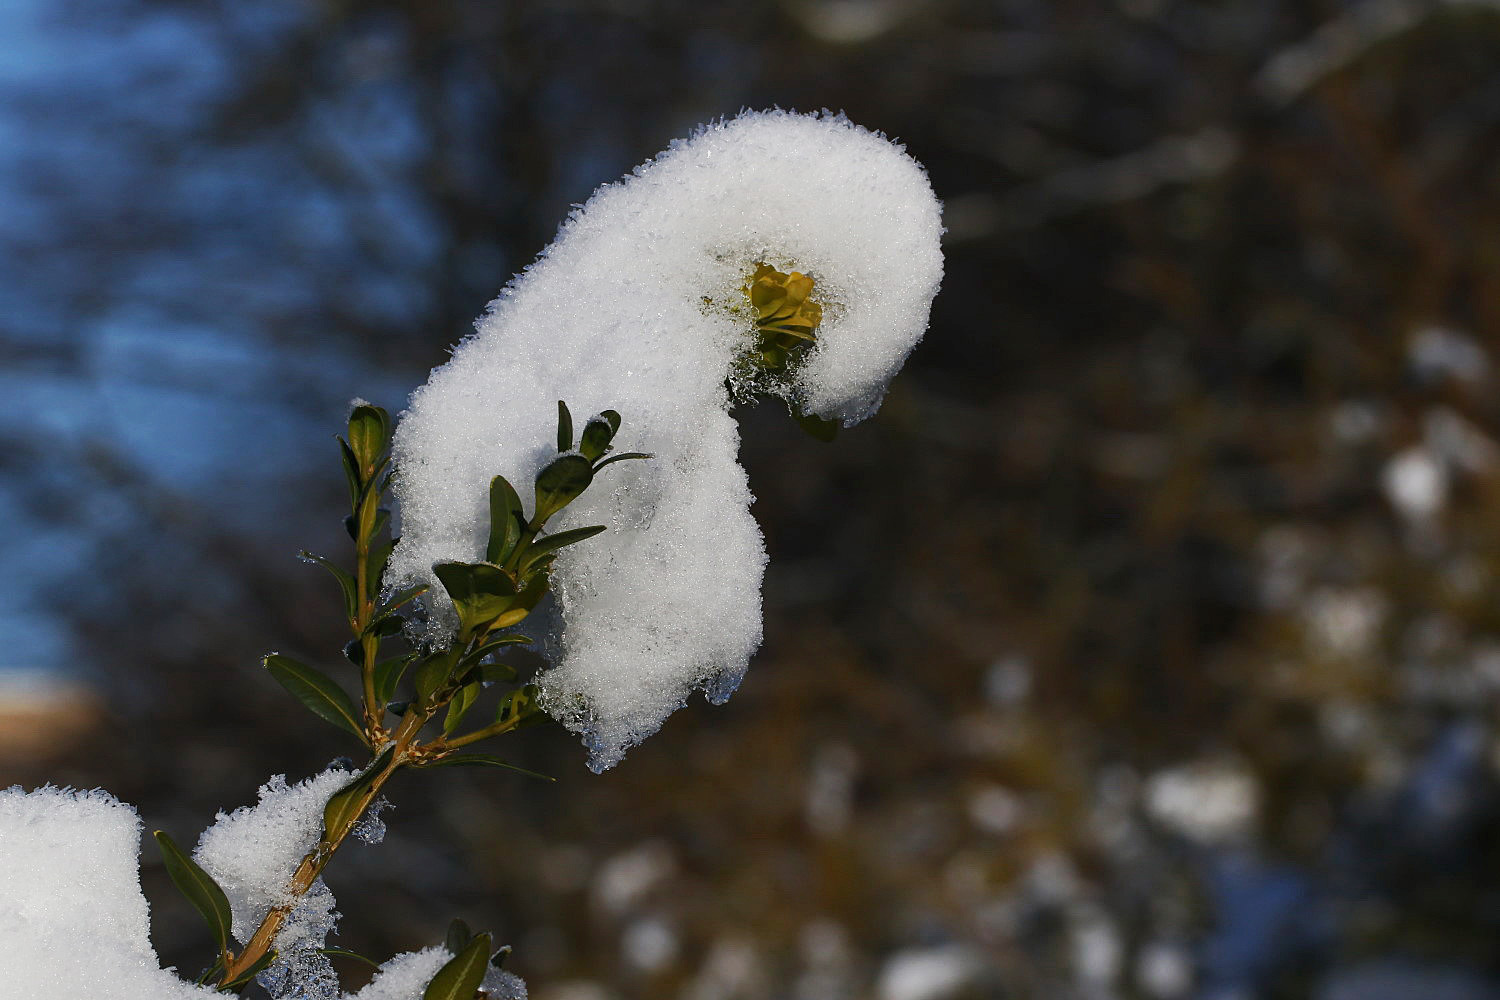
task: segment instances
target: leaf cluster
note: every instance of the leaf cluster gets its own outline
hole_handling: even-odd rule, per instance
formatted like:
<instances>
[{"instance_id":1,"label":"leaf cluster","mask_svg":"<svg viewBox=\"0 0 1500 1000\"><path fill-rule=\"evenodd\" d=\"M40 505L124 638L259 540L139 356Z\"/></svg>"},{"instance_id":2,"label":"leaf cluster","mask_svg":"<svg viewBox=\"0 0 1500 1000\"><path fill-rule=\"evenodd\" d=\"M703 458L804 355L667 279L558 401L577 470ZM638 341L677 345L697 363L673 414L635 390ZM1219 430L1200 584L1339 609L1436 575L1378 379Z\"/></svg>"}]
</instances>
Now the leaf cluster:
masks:
<instances>
[{"instance_id":1,"label":"leaf cluster","mask_svg":"<svg viewBox=\"0 0 1500 1000\"><path fill-rule=\"evenodd\" d=\"M309 712L364 744L372 759L324 804L322 837L297 872L310 884L397 771L452 766L500 767L551 781L488 753L461 751L474 743L545 721L539 690L499 655L510 647L531 645L532 639L512 631L547 595L550 569L560 550L606 530L600 525L547 533L547 522L585 492L601 469L617 461L650 457L640 453L609 454L622 418L608 409L589 419L576 439L569 409L558 401L557 455L536 474L529 517L517 492L504 476L493 477L489 492L490 527L482 562L444 562L432 567L458 615L448 641L424 644L408 640L409 613L427 587L388 588L384 573L399 538L390 533L390 513L382 502L391 485L391 420L385 409L360 402L349 415L347 436L337 439L350 503L344 523L353 545L353 567L307 552L302 558L327 570L339 587L351 636L342 653L356 674L356 695L330 672L276 651L264 657L265 670ZM199 981L236 993L275 959L272 942L285 914L274 909L241 954L231 951L230 908L222 888L163 832L155 835L172 881L208 923L219 953ZM489 964L500 964L508 948L493 953L489 934L473 935L457 921L447 942L454 957L431 982L423 1000L473 1000ZM486 721L464 733L463 728L493 687L498 691Z\"/></svg>"}]
</instances>

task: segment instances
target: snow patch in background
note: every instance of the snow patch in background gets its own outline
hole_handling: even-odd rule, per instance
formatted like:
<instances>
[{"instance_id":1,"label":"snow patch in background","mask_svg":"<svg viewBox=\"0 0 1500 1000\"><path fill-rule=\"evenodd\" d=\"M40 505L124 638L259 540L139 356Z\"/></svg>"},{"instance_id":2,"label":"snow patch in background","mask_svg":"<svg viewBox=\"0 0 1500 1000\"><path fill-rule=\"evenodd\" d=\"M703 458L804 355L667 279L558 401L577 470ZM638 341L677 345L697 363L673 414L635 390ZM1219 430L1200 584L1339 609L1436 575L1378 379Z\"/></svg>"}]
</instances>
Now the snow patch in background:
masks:
<instances>
[{"instance_id":1,"label":"snow patch in background","mask_svg":"<svg viewBox=\"0 0 1500 1000\"><path fill-rule=\"evenodd\" d=\"M415 394L394 438L403 538L390 563L393 585L429 582L434 562L481 559L487 530L486 493L491 476L505 474L526 499L537 470L552 456L557 399L566 399L578 422L607 407L624 415L617 450L652 452L654 460L612 465L592 488L549 526L554 530L603 523L611 529L591 542L564 550L553 575L565 625L557 666L540 677L547 710L584 738L594 770L609 768L700 688L717 704L732 694L761 639L760 586L765 560L761 535L748 509L753 498L736 458L739 440L726 383L733 361L752 341L749 318L729 311L758 261L809 274L825 309L816 347L782 391L806 410L853 425L875 410L891 378L924 331L942 271L940 209L922 167L898 146L837 116L776 112L742 114L677 143L620 183L604 186L565 222L557 239L530 269L507 287L448 362Z\"/></svg>"}]
</instances>

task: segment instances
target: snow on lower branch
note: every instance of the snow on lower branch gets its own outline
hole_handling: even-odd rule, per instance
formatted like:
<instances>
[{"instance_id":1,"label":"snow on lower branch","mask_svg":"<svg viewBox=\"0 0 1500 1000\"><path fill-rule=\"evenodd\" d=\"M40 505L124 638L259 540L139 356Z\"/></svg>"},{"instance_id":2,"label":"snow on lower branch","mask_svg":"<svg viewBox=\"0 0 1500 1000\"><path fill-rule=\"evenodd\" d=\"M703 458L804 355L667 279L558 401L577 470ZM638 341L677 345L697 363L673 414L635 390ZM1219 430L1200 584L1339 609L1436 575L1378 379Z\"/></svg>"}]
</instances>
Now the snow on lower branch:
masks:
<instances>
[{"instance_id":1,"label":"snow on lower branch","mask_svg":"<svg viewBox=\"0 0 1500 1000\"><path fill-rule=\"evenodd\" d=\"M922 334L941 277L940 210L922 167L899 146L834 115L808 116L779 112L745 114L682 140L620 182L602 187L565 222L556 240L529 270L510 283L445 365L414 395L394 441L403 534L391 575L400 584L428 581L434 562L482 558L487 521L486 493L490 477L502 473L524 490L550 453L556 399L564 399L580 418L610 407L624 415L619 450L650 452L654 460L614 465L551 529L605 523L609 532L563 551L553 575L564 621L558 665L541 678L547 710L585 738L594 770L610 767L699 688L717 703L732 694L761 638L760 584L766 559L760 533L748 510L753 497L737 460L738 428L730 414L737 361L753 341L740 290L760 263L813 277L823 309L815 349L786 378L769 386L803 411L852 424L874 412L888 383ZM441 598L431 598L436 617L446 614Z\"/></svg>"}]
</instances>

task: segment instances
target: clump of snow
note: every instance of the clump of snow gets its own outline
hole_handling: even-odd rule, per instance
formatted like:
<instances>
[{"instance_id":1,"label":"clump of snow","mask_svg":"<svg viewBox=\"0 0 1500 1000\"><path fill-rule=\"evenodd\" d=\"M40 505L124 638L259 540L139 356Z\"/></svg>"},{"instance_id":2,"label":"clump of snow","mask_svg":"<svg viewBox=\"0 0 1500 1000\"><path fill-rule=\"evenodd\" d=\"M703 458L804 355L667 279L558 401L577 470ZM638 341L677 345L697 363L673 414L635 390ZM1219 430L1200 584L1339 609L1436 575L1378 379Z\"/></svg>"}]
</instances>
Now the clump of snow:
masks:
<instances>
[{"instance_id":1,"label":"clump of snow","mask_svg":"<svg viewBox=\"0 0 1500 1000\"><path fill-rule=\"evenodd\" d=\"M257 805L220 814L200 838L194 859L220 884L230 902L233 916L233 933L240 942L246 942L273 906L292 900L287 887L301 860L315 847L321 834L323 809L330 797L352 780L353 772L335 765L313 777L289 786L284 775L275 775L259 789ZM319 953L340 919L332 892L320 878L299 898L276 937L277 959L257 976L257 981L275 1000L337 1000L341 993L331 960Z\"/></svg>"},{"instance_id":2,"label":"clump of snow","mask_svg":"<svg viewBox=\"0 0 1500 1000\"><path fill-rule=\"evenodd\" d=\"M365 844L374 845L382 842L387 830L386 824L380 815L385 809L392 807L392 803L382 794L369 806L365 814L351 829L351 835Z\"/></svg>"},{"instance_id":3,"label":"clump of snow","mask_svg":"<svg viewBox=\"0 0 1500 1000\"><path fill-rule=\"evenodd\" d=\"M528 989L525 980L511 972L491 966L486 972L480 988L487 994L489 1000L528 1000Z\"/></svg>"},{"instance_id":4,"label":"clump of snow","mask_svg":"<svg viewBox=\"0 0 1500 1000\"><path fill-rule=\"evenodd\" d=\"M400 954L384 963L371 981L361 990L350 996L348 1000L420 1000L427 986L435 975L452 956L445 948L435 946L416 952Z\"/></svg>"},{"instance_id":5,"label":"clump of snow","mask_svg":"<svg viewBox=\"0 0 1500 1000\"><path fill-rule=\"evenodd\" d=\"M257 805L219 813L213 825L202 833L193 858L220 884L231 904L234 936L246 942L272 907L291 900L286 888L299 863L316 845L322 830L322 811L330 797L354 778L352 772L335 767L291 786L283 775L275 775L259 789ZM303 920L290 920L278 939L279 948L293 947L299 925L315 937L312 926L333 916L333 894L319 884L303 897L296 914Z\"/></svg>"},{"instance_id":6,"label":"clump of snow","mask_svg":"<svg viewBox=\"0 0 1500 1000\"><path fill-rule=\"evenodd\" d=\"M3 995L38 999L85 997L95 1000L204 1000L220 994L192 986L161 966L149 941L148 908L139 883L140 821L134 809L102 791L78 791L48 787L27 793L15 787L0 792L0 982Z\"/></svg>"},{"instance_id":7,"label":"clump of snow","mask_svg":"<svg viewBox=\"0 0 1500 1000\"><path fill-rule=\"evenodd\" d=\"M940 209L921 166L894 143L834 115L807 116L778 112L743 114L679 142L621 182L603 187L568 219L540 260L507 287L448 362L415 394L394 438L403 538L391 562L392 584L431 582L430 567L441 560L478 560L485 549L488 480L504 473L527 498L535 472L551 458L556 399L565 399L579 421L608 407L624 415L616 449L653 453L653 461L618 463L549 527L607 524L604 536L564 550L553 573L564 622L559 664L540 678L547 709L586 740L595 770L610 767L699 688L717 703L732 694L762 636L759 592L765 557L744 472L736 462L739 429L729 414L731 368L755 340L739 290L759 262L810 275L824 315L815 349L777 389L806 411L852 424L874 412L889 381L922 334L941 275ZM434 598L435 618L450 613Z\"/></svg>"}]
</instances>

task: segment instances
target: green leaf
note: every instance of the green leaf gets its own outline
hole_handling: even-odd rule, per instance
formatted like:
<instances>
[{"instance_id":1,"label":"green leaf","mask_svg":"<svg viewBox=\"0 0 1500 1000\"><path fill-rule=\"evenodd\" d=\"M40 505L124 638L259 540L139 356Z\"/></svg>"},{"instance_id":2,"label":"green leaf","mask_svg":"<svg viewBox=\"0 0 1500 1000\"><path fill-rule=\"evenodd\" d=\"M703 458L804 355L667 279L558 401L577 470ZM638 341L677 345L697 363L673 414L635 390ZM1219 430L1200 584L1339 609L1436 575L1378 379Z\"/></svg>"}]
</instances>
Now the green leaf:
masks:
<instances>
[{"instance_id":1,"label":"green leaf","mask_svg":"<svg viewBox=\"0 0 1500 1000\"><path fill-rule=\"evenodd\" d=\"M303 550L298 556L304 561L317 564L329 571L339 583L345 597L346 613L351 621L357 617L358 600L357 595L357 587L353 576L324 557Z\"/></svg>"},{"instance_id":2,"label":"green leaf","mask_svg":"<svg viewBox=\"0 0 1500 1000\"><path fill-rule=\"evenodd\" d=\"M358 460L345 440L340 436L339 441L342 462L350 495L350 510L357 508L362 488L362 478L360 473Z\"/></svg>"},{"instance_id":3,"label":"green leaf","mask_svg":"<svg viewBox=\"0 0 1500 1000\"><path fill-rule=\"evenodd\" d=\"M581 436L578 451L591 461L598 459L608 450L620 424L619 414L614 411L605 411L587 421Z\"/></svg>"},{"instance_id":4,"label":"green leaf","mask_svg":"<svg viewBox=\"0 0 1500 1000\"><path fill-rule=\"evenodd\" d=\"M529 548L518 569L523 576L527 575L533 566L548 554L568 545L585 540L606 530L606 526L597 525L566 530L545 536L533 542Z\"/></svg>"},{"instance_id":5,"label":"green leaf","mask_svg":"<svg viewBox=\"0 0 1500 1000\"><path fill-rule=\"evenodd\" d=\"M375 546L370 552L367 558L366 571L366 593L372 595L379 593L381 579L390 556L399 539L392 538Z\"/></svg>"},{"instance_id":6,"label":"green leaf","mask_svg":"<svg viewBox=\"0 0 1500 1000\"><path fill-rule=\"evenodd\" d=\"M350 414L348 427L350 448L358 461L362 483L373 477L373 471L367 476L365 472L373 468L386 449L390 430L390 416L383 408L363 403L355 408Z\"/></svg>"},{"instance_id":7,"label":"green leaf","mask_svg":"<svg viewBox=\"0 0 1500 1000\"><path fill-rule=\"evenodd\" d=\"M380 493L375 490L368 490L362 499L357 511L357 530L356 541L363 539L367 542L373 539L377 533L379 524L389 517L389 512L379 507Z\"/></svg>"},{"instance_id":8,"label":"green leaf","mask_svg":"<svg viewBox=\"0 0 1500 1000\"><path fill-rule=\"evenodd\" d=\"M570 453L559 456L541 470L535 482L535 501L534 518L540 523L578 497L590 485L593 475L592 463L580 454Z\"/></svg>"},{"instance_id":9,"label":"green leaf","mask_svg":"<svg viewBox=\"0 0 1500 1000\"><path fill-rule=\"evenodd\" d=\"M478 679L460 687L449 704L442 729L445 736L450 735L456 730L469 710L477 699L482 689L482 684Z\"/></svg>"},{"instance_id":10,"label":"green leaf","mask_svg":"<svg viewBox=\"0 0 1500 1000\"><path fill-rule=\"evenodd\" d=\"M492 478L489 494L490 528L485 561L498 565L503 563L510 555L521 535L521 519L523 515L520 498L512 485L502 475Z\"/></svg>"},{"instance_id":11,"label":"green leaf","mask_svg":"<svg viewBox=\"0 0 1500 1000\"><path fill-rule=\"evenodd\" d=\"M389 763L394 753L394 746L388 746L370 765L349 783L331 796L324 808L323 817L324 824L323 839L327 842L331 842L346 830L363 811L373 792L374 781Z\"/></svg>"},{"instance_id":12,"label":"green leaf","mask_svg":"<svg viewBox=\"0 0 1500 1000\"><path fill-rule=\"evenodd\" d=\"M630 452L617 454L605 459L597 464L594 468L595 474L601 469L613 463L622 461L653 458L654 456L648 453L641 453Z\"/></svg>"},{"instance_id":13,"label":"green leaf","mask_svg":"<svg viewBox=\"0 0 1500 1000\"><path fill-rule=\"evenodd\" d=\"M546 594L549 588L549 578L546 572L550 566L549 558L545 558L539 563L533 564L522 589L514 601L514 609L531 612Z\"/></svg>"},{"instance_id":14,"label":"green leaf","mask_svg":"<svg viewBox=\"0 0 1500 1000\"><path fill-rule=\"evenodd\" d=\"M195 985L203 986L211 979L218 977L224 971L223 953L221 952L212 965L201 972L199 976L195 981Z\"/></svg>"},{"instance_id":15,"label":"green leaf","mask_svg":"<svg viewBox=\"0 0 1500 1000\"><path fill-rule=\"evenodd\" d=\"M168 873L173 883L205 919L214 935L221 953L228 949L232 924L232 912L225 893L209 875L163 831L154 831Z\"/></svg>"},{"instance_id":16,"label":"green leaf","mask_svg":"<svg viewBox=\"0 0 1500 1000\"><path fill-rule=\"evenodd\" d=\"M317 953L333 957L341 957L355 959L376 969L380 969L380 963L356 952L346 949L333 947L317 948Z\"/></svg>"},{"instance_id":17,"label":"green leaf","mask_svg":"<svg viewBox=\"0 0 1500 1000\"><path fill-rule=\"evenodd\" d=\"M534 640L522 635L512 634L491 639L487 639L480 645L463 656L454 672L457 676L462 677L469 673L470 669L487 655L509 645L530 645Z\"/></svg>"},{"instance_id":18,"label":"green leaf","mask_svg":"<svg viewBox=\"0 0 1500 1000\"><path fill-rule=\"evenodd\" d=\"M383 614L396 610L427 591L429 587L425 583L397 591L391 594L379 611Z\"/></svg>"},{"instance_id":19,"label":"green leaf","mask_svg":"<svg viewBox=\"0 0 1500 1000\"><path fill-rule=\"evenodd\" d=\"M415 654L409 653L379 662L375 665L373 679L377 703L386 703L393 697L403 675L410 664L415 658Z\"/></svg>"},{"instance_id":20,"label":"green leaf","mask_svg":"<svg viewBox=\"0 0 1500 1000\"><path fill-rule=\"evenodd\" d=\"M338 684L316 669L277 653L272 653L263 658L264 665L275 679L313 713L366 742L355 708L350 698Z\"/></svg>"},{"instance_id":21,"label":"green leaf","mask_svg":"<svg viewBox=\"0 0 1500 1000\"><path fill-rule=\"evenodd\" d=\"M519 589L513 576L501 567L486 563L445 562L434 565L433 570L452 600L464 629L476 629L494 620L510 608Z\"/></svg>"},{"instance_id":22,"label":"green leaf","mask_svg":"<svg viewBox=\"0 0 1500 1000\"><path fill-rule=\"evenodd\" d=\"M501 768L550 782L557 781L554 777L517 766L492 755L475 753L462 753L446 756L432 763L420 765L421 769L454 766L472 766Z\"/></svg>"},{"instance_id":23,"label":"green leaf","mask_svg":"<svg viewBox=\"0 0 1500 1000\"><path fill-rule=\"evenodd\" d=\"M564 401L558 400L558 417L557 448L558 452L566 452L572 449L573 441L573 430L571 414Z\"/></svg>"},{"instance_id":24,"label":"green leaf","mask_svg":"<svg viewBox=\"0 0 1500 1000\"><path fill-rule=\"evenodd\" d=\"M414 688L420 702L425 705L436 691L447 681L453 666L452 655L446 652L434 656L419 667L414 676Z\"/></svg>"},{"instance_id":25,"label":"green leaf","mask_svg":"<svg viewBox=\"0 0 1500 1000\"><path fill-rule=\"evenodd\" d=\"M462 951L441 968L424 991L423 1000L472 1000L482 983L485 974L492 945L492 939L490 933L482 933L472 938Z\"/></svg>"},{"instance_id":26,"label":"green leaf","mask_svg":"<svg viewBox=\"0 0 1500 1000\"><path fill-rule=\"evenodd\" d=\"M496 722L511 722L516 729L523 728L541 721L545 716L540 707L539 702L540 691L536 685L529 684L505 694L497 707Z\"/></svg>"},{"instance_id":27,"label":"green leaf","mask_svg":"<svg viewBox=\"0 0 1500 1000\"><path fill-rule=\"evenodd\" d=\"M793 410L792 415L797 424L810 436L825 443L834 441L841 426L839 421L826 419L814 414L804 413L799 410Z\"/></svg>"},{"instance_id":28,"label":"green leaf","mask_svg":"<svg viewBox=\"0 0 1500 1000\"><path fill-rule=\"evenodd\" d=\"M449 953L456 956L462 952L472 939L473 935L471 930L465 921L460 918L455 918L450 924L445 937L444 946Z\"/></svg>"},{"instance_id":29,"label":"green leaf","mask_svg":"<svg viewBox=\"0 0 1500 1000\"><path fill-rule=\"evenodd\" d=\"M384 638L399 634L405 626L406 620L398 614L392 613L374 619L366 630L365 635L373 635Z\"/></svg>"},{"instance_id":30,"label":"green leaf","mask_svg":"<svg viewBox=\"0 0 1500 1000\"><path fill-rule=\"evenodd\" d=\"M257 975L271 964L276 958L278 953L273 950L268 950L249 967L233 979L217 988L221 992L237 992L252 981Z\"/></svg>"},{"instance_id":31,"label":"green leaf","mask_svg":"<svg viewBox=\"0 0 1500 1000\"><path fill-rule=\"evenodd\" d=\"M518 676L517 670L512 665L497 661L480 664L479 676L481 681L490 683L499 682L514 682Z\"/></svg>"}]
</instances>

